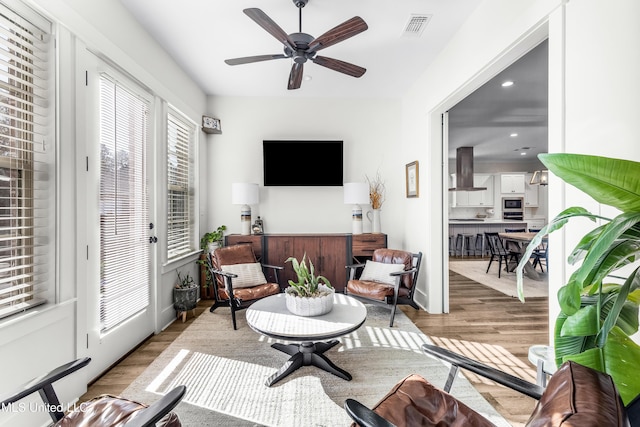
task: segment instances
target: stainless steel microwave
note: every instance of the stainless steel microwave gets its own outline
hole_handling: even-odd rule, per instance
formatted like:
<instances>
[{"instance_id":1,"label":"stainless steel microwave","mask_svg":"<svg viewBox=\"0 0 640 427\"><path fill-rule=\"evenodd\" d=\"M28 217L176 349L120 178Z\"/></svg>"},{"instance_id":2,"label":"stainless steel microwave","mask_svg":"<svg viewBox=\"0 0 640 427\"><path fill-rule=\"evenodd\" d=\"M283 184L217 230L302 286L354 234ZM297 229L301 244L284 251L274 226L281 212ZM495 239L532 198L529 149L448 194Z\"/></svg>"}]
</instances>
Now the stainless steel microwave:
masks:
<instances>
[{"instance_id":1,"label":"stainless steel microwave","mask_svg":"<svg viewBox=\"0 0 640 427\"><path fill-rule=\"evenodd\" d=\"M503 198L503 210L509 210L520 209L520 211L523 207L523 199L521 198Z\"/></svg>"}]
</instances>

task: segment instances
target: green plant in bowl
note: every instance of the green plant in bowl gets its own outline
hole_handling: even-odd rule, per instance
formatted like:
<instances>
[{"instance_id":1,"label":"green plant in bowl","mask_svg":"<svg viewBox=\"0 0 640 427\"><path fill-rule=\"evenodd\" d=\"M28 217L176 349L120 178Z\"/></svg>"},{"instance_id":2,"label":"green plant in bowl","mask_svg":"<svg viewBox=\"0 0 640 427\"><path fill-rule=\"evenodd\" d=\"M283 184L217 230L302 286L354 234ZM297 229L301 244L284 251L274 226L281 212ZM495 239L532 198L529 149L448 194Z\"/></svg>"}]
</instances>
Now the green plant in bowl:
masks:
<instances>
[{"instance_id":1,"label":"green plant in bowl","mask_svg":"<svg viewBox=\"0 0 640 427\"><path fill-rule=\"evenodd\" d=\"M306 252L300 262L294 257L289 257L285 262L291 262L294 270L297 276L297 283L290 279L288 282L290 286L286 291L301 297L314 297L327 293L318 287L322 284L331 290L333 288L328 279L321 275L316 275L313 263L309 259L309 267L307 267L306 260Z\"/></svg>"}]
</instances>

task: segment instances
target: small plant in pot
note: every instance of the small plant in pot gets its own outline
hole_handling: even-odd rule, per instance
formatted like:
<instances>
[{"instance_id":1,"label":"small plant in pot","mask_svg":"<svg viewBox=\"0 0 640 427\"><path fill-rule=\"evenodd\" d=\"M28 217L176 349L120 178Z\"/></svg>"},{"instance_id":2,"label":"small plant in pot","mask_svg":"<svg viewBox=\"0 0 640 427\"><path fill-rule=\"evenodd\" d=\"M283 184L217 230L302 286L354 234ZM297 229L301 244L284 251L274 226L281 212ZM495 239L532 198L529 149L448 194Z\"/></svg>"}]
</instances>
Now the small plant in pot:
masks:
<instances>
[{"instance_id":1,"label":"small plant in pot","mask_svg":"<svg viewBox=\"0 0 640 427\"><path fill-rule=\"evenodd\" d=\"M198 297L198 287L190 274L182 275L179 270L177 273L178 281L173 289L174 309L180 313L195 309Z\"/></svg>"},{"instance_id":2,"label":"small plant in pot","mask_svg":"<svg viewBox=\"0 0 640 427\"><path fill-rule=\"evenodd\" d=\"M328 313L333 307L333 303L334 289L327 278L321 275L316 275L314 266L310 259L308 262L310 267L307 267L306 252L300 262L294 257L289 257L285 262L291 262L294 270L297 276L297 282L290 280L288 282L290 286L285 290L285 297L288 310L297 315L306 316L316 316Z\"/></svg>"},{"instance_id":3,"label":"small plant in pot","mask_svg":"<svg viewBox=\"0 0 640 427\"><path fill-rule=\"evenodd\" d=\"M223 246L224 231L227 229L225 225L221 225L214 231L205 233L200 240L200 244L201 250L211 252L217 248Z\"/></svg>"}]
</instances>

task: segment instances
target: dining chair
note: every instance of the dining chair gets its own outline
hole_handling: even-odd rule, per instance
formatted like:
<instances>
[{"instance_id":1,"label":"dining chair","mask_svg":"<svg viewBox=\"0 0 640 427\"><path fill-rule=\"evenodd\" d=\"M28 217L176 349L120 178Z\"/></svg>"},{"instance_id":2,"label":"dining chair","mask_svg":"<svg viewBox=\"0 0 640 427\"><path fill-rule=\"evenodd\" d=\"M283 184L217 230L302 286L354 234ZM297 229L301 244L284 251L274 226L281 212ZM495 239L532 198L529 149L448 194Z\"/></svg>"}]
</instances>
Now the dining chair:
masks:
<instances>
[{"instance_id":1,"label":"dining chair","mask_svg":"<svg viewBox=\"0 0 640 427\"><path fill-rule=\"evenodd\" d=\"M517 266L519 261L520 253L515 251L511 251L506 249L498 233L494 232L485 232L485 240L490 249L491 255L486 272L488 273L492 263L495 259L498 261L498 277L501 278L502 262L504 261L507 272L509 272L509 262L513 260Z\"/></svg>"}]
</instances>

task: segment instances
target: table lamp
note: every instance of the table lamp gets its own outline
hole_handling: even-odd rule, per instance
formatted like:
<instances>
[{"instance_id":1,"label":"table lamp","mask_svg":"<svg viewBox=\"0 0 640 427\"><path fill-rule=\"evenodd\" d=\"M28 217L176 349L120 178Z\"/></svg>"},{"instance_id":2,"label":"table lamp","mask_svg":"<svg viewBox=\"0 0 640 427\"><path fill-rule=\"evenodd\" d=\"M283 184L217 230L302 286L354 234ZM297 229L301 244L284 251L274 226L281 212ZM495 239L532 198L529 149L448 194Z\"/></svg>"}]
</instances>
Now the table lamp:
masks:
<instances>
[{"instance_id":1,"label":"table lamp","mask_svg":"<svg viewBox=\"0 0 640 427\"><path fill-rule=\"evenodd\" d=\"M232 183L232 204L241 205L241 235L247 235L251 234L251 204L257 204L259 201L259 197L258 184L252 183Z\"/></svg>"},{"instance_id":2,"label":"table lamp","mask_svg":"<svg viewBox=\"0 0 640 427\"><path fill-rule=\"evenodd\" d=\"M363 234L362 215L362 209L360 204L369 204L369 186L367 183L353 182L351 183L344 183L344 204L353 204L352 213L352 234Z\"/></svg>"}]
</instances>

